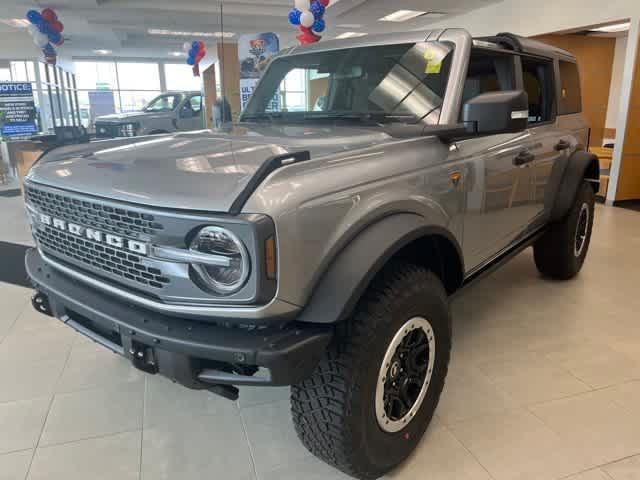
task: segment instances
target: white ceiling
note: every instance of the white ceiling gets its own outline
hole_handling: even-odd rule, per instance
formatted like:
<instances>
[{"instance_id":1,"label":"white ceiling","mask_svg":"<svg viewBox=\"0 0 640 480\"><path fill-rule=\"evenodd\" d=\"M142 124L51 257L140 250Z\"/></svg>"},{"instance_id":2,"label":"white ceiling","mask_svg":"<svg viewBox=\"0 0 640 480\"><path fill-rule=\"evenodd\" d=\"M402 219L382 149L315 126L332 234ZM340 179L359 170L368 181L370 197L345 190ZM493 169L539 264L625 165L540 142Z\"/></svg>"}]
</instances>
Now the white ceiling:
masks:
<instances>
[{"instance_id":1,"label":"white ceiling","mask_svg":"<svg viewBox=\"0 0 640 480\"><path fill-rule=\"evenodd\" d=\"M200 0L56 0L52 2L28 2L12 0L1 0L0 19L23 18L29 8L41 9L48 6L55 9L65 26L66 43L60 49L60 54L67 57L94 56L93 49L110 49L115 57L171 58L169 52L180 50L183 43L195 39L191 37L166 37L147 34L149 28L191 32L217 32L223 30L237 34L274 31L279 35L284 46L295 42L296 29L288 24L287 15L295 0L226 0L222 1ZM399 9L403 9L446 13L451 16L484 6L497 0L369 0L333 0L325 16L328 27L324 34L328 39L348 31L377 32L427 29L429 23L437 21L424 17L401 23L380 22L378 19ZM0 23L0 57L12 57L37 56L39 52L24 29L18 29ZM215 56L215 38L203 39L208 47L210 62Z\"/></svg>"}]
</instances>

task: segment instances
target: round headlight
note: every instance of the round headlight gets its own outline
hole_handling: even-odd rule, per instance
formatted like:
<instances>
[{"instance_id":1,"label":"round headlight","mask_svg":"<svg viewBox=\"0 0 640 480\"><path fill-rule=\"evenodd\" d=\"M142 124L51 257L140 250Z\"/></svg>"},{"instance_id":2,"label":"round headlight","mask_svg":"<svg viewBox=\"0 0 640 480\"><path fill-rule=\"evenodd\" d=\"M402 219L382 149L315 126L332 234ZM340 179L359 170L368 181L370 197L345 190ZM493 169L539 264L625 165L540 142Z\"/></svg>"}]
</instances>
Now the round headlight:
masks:
<instances>
[{"instance_id":1,"label":"round headlight","mask_svg":"<svg viewBox=\"0 0 640 480\"><path fill-rule=\"evenodd\" d=\"M220 262L228 265L216 265L215 262L199 263L192 265L206 286L218 293L227 295L235 292L243 286L248 277L250 268L250 260L245 246L235 234L221 227L209 226L201 229L191 243L190 250L202 254L206 254L219 257L226 261Z\"/></svg>"}]
</instances>

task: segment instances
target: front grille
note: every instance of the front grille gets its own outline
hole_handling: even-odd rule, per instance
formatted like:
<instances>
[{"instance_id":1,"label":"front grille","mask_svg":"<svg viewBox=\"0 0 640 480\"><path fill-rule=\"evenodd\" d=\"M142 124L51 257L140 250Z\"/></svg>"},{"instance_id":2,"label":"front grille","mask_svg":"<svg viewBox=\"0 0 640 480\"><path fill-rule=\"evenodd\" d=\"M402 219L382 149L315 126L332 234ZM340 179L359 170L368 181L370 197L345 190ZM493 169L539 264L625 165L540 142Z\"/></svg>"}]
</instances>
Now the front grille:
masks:
<instances>
[{"instance_id":1,"label":"front grille","mask_svg":"<svg viewBox=\"0 0 640 480\"><path fill-rule=\"evenodd\" d=\"M96 123L95 126L96 133L96 137L103 138L128 137L132 137L136 136L137 132L137 125L132 123L122 124Z\"/></svg>"},{"instance_id":2,"label":"front grille","mask_svg":"<svg viewBox=\"0 0 640 480\"><path fill-rule=\"evenodd\" d=\"M117 208L94 201L82 200L64 195L41 190L29 186L25 188L27 201L33 205L40 212L62 219L100 230L134 239L139 239L146 235L152 236L164 229L163 225L155 220L154 216L131 209Z\"/></svg>"},{"instance_id":3,"label":"front grille","mask_svg":"<svg viewBox=\"0 0 640 480\"><path fill-rule=\"evenodd\" d=\"M40 246L46 250L62 256L62 258L70 258L97 270L136 282L141 285L161 289L170 282L160 269L146 266L142 262L142 257L115 249L65 232L48 226L43 226L34 230L34 234Z\"/></svg>"}]
</instances>

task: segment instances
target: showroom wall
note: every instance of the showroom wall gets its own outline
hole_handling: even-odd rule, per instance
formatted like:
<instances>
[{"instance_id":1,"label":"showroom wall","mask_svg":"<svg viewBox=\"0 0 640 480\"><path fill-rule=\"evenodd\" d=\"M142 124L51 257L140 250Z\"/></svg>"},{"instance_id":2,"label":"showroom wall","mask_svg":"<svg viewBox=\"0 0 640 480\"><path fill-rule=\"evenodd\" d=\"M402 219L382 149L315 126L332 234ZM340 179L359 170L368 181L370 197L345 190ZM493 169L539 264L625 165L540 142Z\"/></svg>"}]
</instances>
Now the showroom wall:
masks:
<instances>
[{"instance_id":1,"label":"showroom wall","mask_svg":"<svg viewBox=\"0 0 640 480\"><path fill-rule=\"evenodd\" d=\"M620 167L620 179L617 187L615 201L635 200L640 199L640 50L637 50L632 86L629 104L628 121L625 133L623 147L621 152L622 160Z\"/></svg>"}]
</instances>

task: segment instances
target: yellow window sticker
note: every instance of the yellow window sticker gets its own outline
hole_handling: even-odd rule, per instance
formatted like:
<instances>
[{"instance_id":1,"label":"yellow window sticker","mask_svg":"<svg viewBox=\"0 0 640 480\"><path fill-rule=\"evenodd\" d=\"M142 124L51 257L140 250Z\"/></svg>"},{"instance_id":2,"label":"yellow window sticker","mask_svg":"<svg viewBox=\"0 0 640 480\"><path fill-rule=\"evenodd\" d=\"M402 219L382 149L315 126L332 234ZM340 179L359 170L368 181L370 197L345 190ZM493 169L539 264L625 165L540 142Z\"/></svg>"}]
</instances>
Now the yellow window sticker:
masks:
<instances>
[{"instance_id":1,"label":"yellow window sticker","mask_svg":"<svg viewBox=\"0 0 640 480\"><path fill-rule=\"evenodd\" d=\"M442 64L442 58L437 57L441 57L435 52L431 50L427 50L424 55L424 57L427 62L425 68L425 74L439 74L441 70Z\"/></svg>"}]
</instances>

